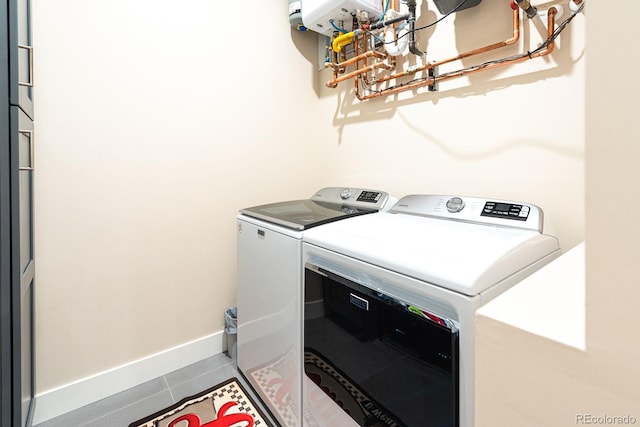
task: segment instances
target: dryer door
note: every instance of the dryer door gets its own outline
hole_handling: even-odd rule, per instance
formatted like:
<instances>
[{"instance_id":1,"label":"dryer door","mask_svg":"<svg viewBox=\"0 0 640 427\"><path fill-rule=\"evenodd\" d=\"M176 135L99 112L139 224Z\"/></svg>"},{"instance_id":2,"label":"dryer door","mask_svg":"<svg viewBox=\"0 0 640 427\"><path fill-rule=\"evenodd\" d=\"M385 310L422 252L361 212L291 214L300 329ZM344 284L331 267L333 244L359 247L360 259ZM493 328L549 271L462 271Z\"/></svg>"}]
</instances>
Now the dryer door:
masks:
<instances>
[{"instance_id":1,"label":"dryer door","mask_svg":"<svg viewBox=\"0 0 640 427\"><path fill-rule=\"evenodd\" d=\"M330 271L309 265L305 269L304 347L305 351L304 369L307 377L334 399L360 426L377 425L420 426L428 427L443 426L458 426L458 348L458 330L454 322L436 315L423 308L387 295ZM311 394L304 389L305 414L314 413L313 404L306 397Z\"/></svg>"}]
</instances>

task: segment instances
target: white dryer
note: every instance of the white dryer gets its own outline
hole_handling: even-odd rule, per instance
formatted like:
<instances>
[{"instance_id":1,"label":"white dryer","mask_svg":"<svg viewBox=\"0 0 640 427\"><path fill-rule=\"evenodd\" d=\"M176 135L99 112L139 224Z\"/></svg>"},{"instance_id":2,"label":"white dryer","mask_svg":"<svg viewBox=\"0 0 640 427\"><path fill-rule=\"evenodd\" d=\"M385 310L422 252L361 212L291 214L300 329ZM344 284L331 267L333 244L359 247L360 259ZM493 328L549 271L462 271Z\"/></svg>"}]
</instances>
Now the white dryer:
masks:
<instances>
[{"instance_id":1,"label":"white dryer","mask_svg":"<svg viewBox=\"0 0 640 427\"><path fill-rule=\"evenodd\" d=\"M238 284L237 305L238 309L237 362L239 369L281 425L298 427L302 425L301 382L300 370L302 330L301 306L302 266L302 237L305 232L321 225L357 216L375 213L393 204L387 193L374 190L336 187L320 189L309 199L286 201L242 209L237 216L237 276Z\"/></svg>"},{"instance_id":2,"label":"white dryer","mask_svg":"<svg viewBox=\"0 0 640 427\"><path fill-rule=\"evenodd\" d=\"M303 236L304 288L303 325L304 375L303 401L306 424L311 426L390 425L413 427L472 427L474 417L474 314L475 310L560 254L559 241L546 230L542 209L528 203L433 195L413 195L401 198L389 212L348 219L310 230ZM350 422L330 420L330 416L340 406L350 414ZM318 399L319 390L324 390L324 399Z\"/></svg>"}]
</instances>

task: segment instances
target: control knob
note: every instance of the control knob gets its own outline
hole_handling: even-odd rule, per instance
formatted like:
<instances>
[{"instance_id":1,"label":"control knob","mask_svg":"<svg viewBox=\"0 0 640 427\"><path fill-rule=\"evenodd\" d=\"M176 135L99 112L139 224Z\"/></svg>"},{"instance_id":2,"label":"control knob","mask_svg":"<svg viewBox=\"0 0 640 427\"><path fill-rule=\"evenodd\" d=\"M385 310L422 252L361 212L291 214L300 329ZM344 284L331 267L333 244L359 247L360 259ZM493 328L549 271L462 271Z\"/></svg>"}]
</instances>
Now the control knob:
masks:
<instances>
[{"instance_id":1,"label":"control knob","mask_svg":"<svg viewBox=\"0 0 640 427\"><path fill-rule=\"evenodd\" d=\"M459 197L452 197L454 198L450 198L447 202L446 205L448 212L452 213L456 213L461 211L465 206L465 202Z\"/></svg>"},{"instance_id":2,"label":"control knob","mask_svg":"<svg viewBox=\"0 0 640 427\"><path fill-rule=\"evenodd\" d=\"M344 200L345 200L351 197L352 195L351 189L347 188L343 188L340 193L340 197Z\"/></svg>"}]
</instances>

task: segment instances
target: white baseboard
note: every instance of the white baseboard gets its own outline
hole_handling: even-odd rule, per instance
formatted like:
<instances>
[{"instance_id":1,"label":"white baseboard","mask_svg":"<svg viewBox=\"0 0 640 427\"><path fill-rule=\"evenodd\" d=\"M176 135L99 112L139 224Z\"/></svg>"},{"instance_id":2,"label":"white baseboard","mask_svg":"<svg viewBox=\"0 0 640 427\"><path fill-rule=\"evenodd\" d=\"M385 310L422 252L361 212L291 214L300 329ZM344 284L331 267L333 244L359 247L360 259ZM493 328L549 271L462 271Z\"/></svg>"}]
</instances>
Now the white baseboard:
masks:
<instances>
[{"instance_id":1,"label":"white baseboard","mask_svg":"<svg viewBox=\"0 0 640 427\"><path fill-rule=\"evenodd\" d=\"M133 387L209 357L222 352L224 348L223 342L224 332L221 331L128 363L59 387L37 394L35 398L35 410L33 424L35 425Z\"/></svg>"}]
</instances>

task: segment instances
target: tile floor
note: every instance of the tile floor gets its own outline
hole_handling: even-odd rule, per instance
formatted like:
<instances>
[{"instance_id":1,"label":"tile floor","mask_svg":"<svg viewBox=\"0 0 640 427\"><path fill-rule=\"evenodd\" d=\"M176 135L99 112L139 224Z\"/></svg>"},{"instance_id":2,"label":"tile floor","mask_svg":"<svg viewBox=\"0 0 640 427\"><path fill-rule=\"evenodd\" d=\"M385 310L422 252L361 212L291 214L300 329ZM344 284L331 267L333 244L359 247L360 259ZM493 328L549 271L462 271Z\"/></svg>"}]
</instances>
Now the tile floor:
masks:
<instances>
[{"instance_id":1,"label":"tile floor","mask_svg":"<svg viewBox=\"0 0 640 427\"><path fill-rule=\"evenodd\" d=\"M237 377L256 403L260 404L244 379L237 370L235 366L235 361L224 354L218 354L199 362L104 399L71 412L35 425L34 427L126 427L131 423L174 404L184 398L195 394L213 386L231 377Z\"/></svg>"}]
</instances>

